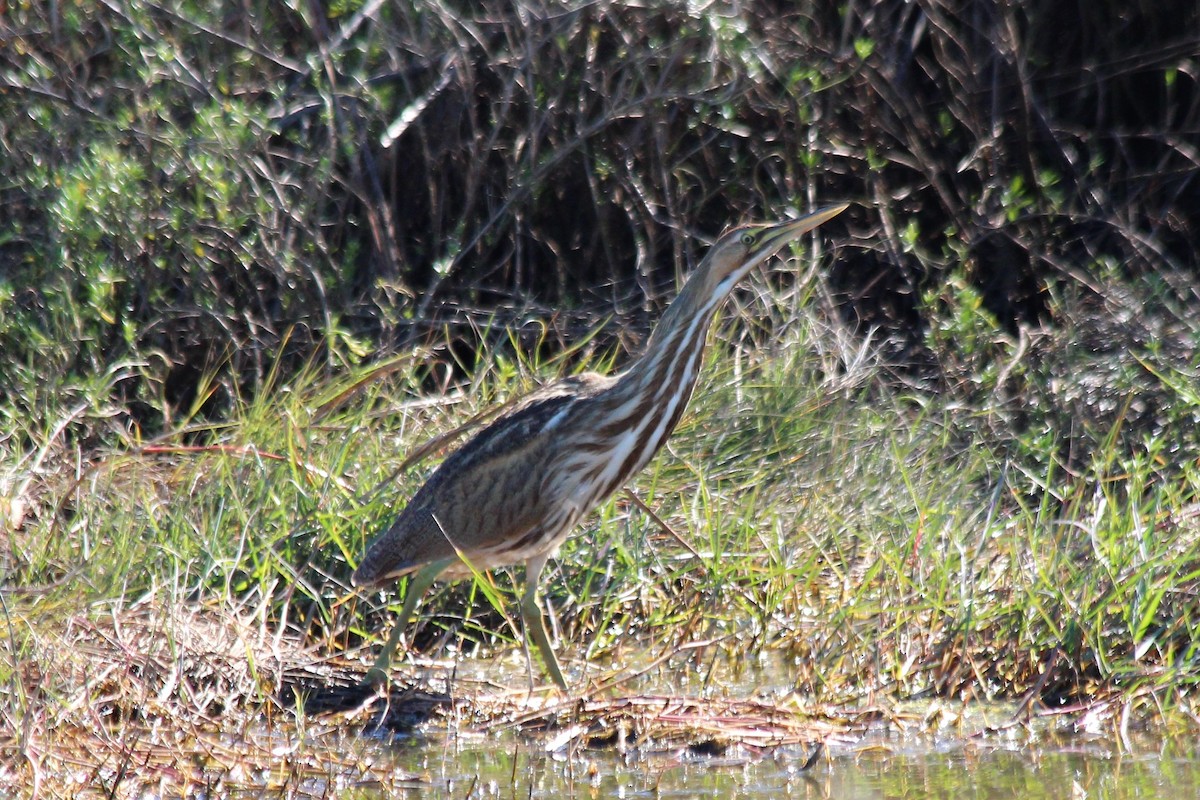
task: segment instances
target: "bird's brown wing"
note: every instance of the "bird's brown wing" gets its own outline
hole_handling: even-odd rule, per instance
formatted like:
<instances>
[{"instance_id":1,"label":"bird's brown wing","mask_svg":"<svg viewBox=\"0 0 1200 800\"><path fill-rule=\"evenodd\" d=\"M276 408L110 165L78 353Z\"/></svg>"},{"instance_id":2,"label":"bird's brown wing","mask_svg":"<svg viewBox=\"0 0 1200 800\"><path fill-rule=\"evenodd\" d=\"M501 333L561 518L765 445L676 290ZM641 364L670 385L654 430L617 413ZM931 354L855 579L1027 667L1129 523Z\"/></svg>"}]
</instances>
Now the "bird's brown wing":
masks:
<instances>
[{"instance_id":1,"label":"bird's brown wing","mask_svg":"<svg viewBox=\"0 0 1200 800\"><path fill-rule=\"evenodd\" d=\"M481 568L513 563L522 557L504 559L504 545L518 541L542 522L551 511L542 490L562 439L556 425L571 405L596 394L611 384L611 379L587 373L560 381L525 398L508 414L494 421L447 458L434 472L387 531L374 540L351 580L358 586L391 578L428 562L455 557L460 551Z\"/></svg>"}]
</instances>

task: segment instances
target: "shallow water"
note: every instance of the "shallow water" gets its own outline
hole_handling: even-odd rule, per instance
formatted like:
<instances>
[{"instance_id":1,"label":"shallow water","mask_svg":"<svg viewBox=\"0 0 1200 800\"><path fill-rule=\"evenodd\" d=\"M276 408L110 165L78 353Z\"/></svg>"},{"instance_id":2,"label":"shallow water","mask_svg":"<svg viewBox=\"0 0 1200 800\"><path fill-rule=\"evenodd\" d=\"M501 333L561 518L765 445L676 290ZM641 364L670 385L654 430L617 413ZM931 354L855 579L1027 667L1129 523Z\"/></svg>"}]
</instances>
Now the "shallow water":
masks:
<instances>
[{"instance_id":1,"label":"shallow water","mask_svg":"<svg viewBox=\"0 0 1200 800\"><path fill-rule=\"evenodd\" d=\"M1051 745L1006 746L998 742L940 741L883 736L830 746L809 772L801 771L808 753L800 748L780 748L764 754L737 747L717 755L688 753L686 749L622 755L611 749L546 754L540 742L513 734L473 738L449 737L378 743L376 754L420 779L409 784L408 796L552 798L718 797L727 798L838 798L842 800L885 798L1200 798L1200 761L1194 743L1145 743L1128 752L1100 739L1061 740Z\"/></svg>"},{"instance_id":2,"label":"shallow water","mask_svg":"<svg viewBox=\"0 0 1200 800\"><path fill-rule=\"evenodd\" d=\"M463 734L428 728L417 736L359 741L364 757L415 779L405 782L404 796L472 798L679 798L708 797L782 800L786 798L834 798L852 800L923 798L1000 798L1008 800L1031 798L1200 798L1200 742L1191 737L1170 739L1126 733L1120 741L1111 719L1048 716L1018 724L1014 705L975 703L964 705L937 701L890 707L877 726L833 735L810 770L803 768L813 748L792 745L761 750L736 744L714 752L696 752L684 747L619 751L616 747L589 748L578 739L561 748L553 733L540 737L509 730L490 734ZM678 692L699 694L715 673L718 686L747 686L746 695L773 697L779 676L789 674L785 664L764 660L743 664L735 676L707 667L701 682L676 664L669 677ZM667 679L650 675L635 683L638 690L662 690ZM359 787L365 797L385 796L365 784Z\"/></svg>"}]
</instances>

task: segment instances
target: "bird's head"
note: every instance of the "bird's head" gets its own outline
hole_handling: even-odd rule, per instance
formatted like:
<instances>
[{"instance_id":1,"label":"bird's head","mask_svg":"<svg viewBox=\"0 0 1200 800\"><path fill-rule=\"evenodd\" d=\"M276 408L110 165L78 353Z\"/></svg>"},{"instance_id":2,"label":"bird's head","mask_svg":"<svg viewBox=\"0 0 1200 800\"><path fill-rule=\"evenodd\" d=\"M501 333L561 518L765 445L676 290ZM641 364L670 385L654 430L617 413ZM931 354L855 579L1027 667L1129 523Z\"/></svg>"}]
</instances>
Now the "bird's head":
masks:
<instances>
[{"instance_id":1,"label":"bird's head","mask_svg":"<svg viewBox=\"0 0 1200 800\"><path fill-rule=\"evenodd\" d=\"M746 275L749 271L775 254L787 243L812 230L845 210L849 204L843 204L822 209L801 218L778 223L748 224L734 228L723 234L710 249L702 265L706 270L705 280L707 291L703 294L721 296Z\"/></svg>"}]
</instances>

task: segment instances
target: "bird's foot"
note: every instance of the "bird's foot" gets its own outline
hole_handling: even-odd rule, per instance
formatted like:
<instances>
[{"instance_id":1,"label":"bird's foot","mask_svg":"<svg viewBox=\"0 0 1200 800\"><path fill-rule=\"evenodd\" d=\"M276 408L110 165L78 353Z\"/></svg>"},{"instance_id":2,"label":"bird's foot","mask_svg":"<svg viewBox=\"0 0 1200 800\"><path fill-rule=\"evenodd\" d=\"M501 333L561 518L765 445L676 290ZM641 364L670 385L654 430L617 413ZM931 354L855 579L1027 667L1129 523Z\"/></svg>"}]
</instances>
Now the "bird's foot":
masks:
<instances>
[{"instance_id":1,"label":"bird's foot","mask_svg":"<svg viewBox=\"0 0 1200 800\"><path fill-rule=\"evenodd\" d=\"M387 686L390 682L389 676L386 669L374 664L366 673L358 685L364 689L376 689Z\"/></svg>"}]
</instances>

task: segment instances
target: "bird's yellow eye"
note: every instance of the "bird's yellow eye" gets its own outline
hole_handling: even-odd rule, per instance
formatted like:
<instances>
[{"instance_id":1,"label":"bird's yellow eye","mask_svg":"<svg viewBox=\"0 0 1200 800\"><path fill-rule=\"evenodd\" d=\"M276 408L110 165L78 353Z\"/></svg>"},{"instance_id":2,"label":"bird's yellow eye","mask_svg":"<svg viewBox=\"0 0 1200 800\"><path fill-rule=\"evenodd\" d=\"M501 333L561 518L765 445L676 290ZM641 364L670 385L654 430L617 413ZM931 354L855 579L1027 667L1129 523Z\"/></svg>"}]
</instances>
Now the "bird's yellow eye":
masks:
<instances>
[{"instance_id":1,"label":"bird's yellow eye","mask_svg":"<svg viewBox=\"0 0 1200 800\"><path fill-rule=\"evenodd\" d=\"M755 241L755 236L750 232L744 232L741 237L741 243L748 247L753 245Z\"/></svg>"}]
</instances>

